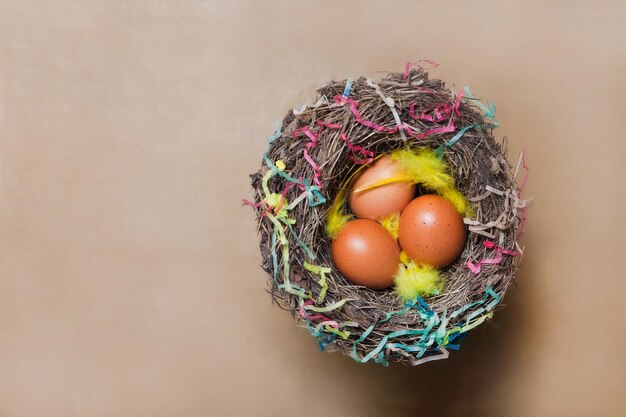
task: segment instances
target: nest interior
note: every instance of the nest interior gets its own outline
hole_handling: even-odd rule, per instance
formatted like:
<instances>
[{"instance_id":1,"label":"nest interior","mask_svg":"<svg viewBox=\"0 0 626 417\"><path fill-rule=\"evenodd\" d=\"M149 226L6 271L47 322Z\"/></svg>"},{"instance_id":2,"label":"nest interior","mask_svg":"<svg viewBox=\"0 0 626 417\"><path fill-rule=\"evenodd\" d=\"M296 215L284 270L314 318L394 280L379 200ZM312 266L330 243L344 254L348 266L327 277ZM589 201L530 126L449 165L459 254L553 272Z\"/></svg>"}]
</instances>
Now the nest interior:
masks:
<instances>
[{"instance_id":1,"label":"nest interior","mask_svg":"<svg viewBox=\"0 0 626 417\"><path fill-rule=\"evenodd\" d=\"M251 175L256 200L261 203L265 197L262 179L269 169L267 161L283 161L290 177L310 185L317 174L326 204L308 205L306 199L289 210L289 217L296 221L286 234L289 260L280 256L281 249L275 235L275 224L265 214L263 205L259 204L257 214L263 269L269 274L268 287L272 297L310 330L318 340L322 349L339 350L362 362L371 357L384 364L392 361L418 364L452 347L472 327L500 302L512 280L520 257L503 255L498 263L483 265L478 273L469 269L466 262L480 263L497 255L484 241L494 242L500 248L515 250L518 229L524 207L515 178L519 168L508 164L506 157L506 138L499 144L494 138L492 130L495 117L487 118L477 99L452 92L442 80L431 79L423 68L418 67L404 73L391 73L374 83L367 78L331 82L320 89L313 103L298 111L290 111L283 120L281 128L274 136L260 170ZM465 221L468 226L467 242L461 257L452 265L440 271L445 286L442 294L419 301L414 309L401 302L392 289L377 291L351 284L333 268L329 239L325 232L325 218L329 207L344 183L360 165L354 163L355 153L341 137L342 132L350 142L379 155L404 147L426 147L443 150L443 157L456 181L456 188L470 200L476 216ZM318 276L304 267L305 261L332 269L326 277L327 288L323 303L315 304L324 312L316 318L302 312L304 297L284 290L286 279L317 300L322 290ZM443 102L453 106L456 100L458 110L443 118L415 117L419 114L432 114ZM289 181L284 176L274 175L266 182L269 188L279 193L285 189ZM294 201L302 192L303 186L293 186L284 195L287 201ZM452 124L456 128L447 132L416 137L421 133ZM465 126L470 126L454 144L442 145L454 137ZM315 141L301 131L304 127L319 134ZM319 121L341 127L332 129L319 129ZM335 304L345 299L341 307L323 311L323 307ZM283 262L289 262L289 276L284 276ZM318 172L305 156L305 150L318 167ZM307 246L314 255L313 259L303 246ZM335 326L319 325L329 322ZM398 128L400 121L406 128Z\"/></svg>"}]
</instances>

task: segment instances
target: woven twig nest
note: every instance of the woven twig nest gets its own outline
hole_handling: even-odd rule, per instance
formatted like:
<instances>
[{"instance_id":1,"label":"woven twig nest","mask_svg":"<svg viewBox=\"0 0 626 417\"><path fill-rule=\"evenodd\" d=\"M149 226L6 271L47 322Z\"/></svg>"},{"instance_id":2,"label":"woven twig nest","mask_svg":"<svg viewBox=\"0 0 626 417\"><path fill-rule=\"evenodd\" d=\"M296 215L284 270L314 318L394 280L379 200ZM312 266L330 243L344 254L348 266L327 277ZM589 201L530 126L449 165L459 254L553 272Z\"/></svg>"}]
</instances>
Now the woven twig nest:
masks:
<instances>
[{"instance_id":1,"label":"woven twig nest","mask_svg":"<svg viewBox=\"0 0 626 417\"><path fill-rule=\"evenodd\" d=\"M247 203L256 207L263 269L269 274L269 293L312 333L322 350L338 350L361 362L372 360L384 364L393 361L415 364L448 356L448 349L458 349L460 340L470 330L490 318L512 281L521 252L516 242L523 227L526 202L519 199L520 189L515 181L519 171L525 169L522 158L514 167L507 162L504 146L495 141L491 130L498 125L493 104L484 105L467 90L454 93L442 81L430 78L421 66L408 67L404 73L392 73L375 83L367 78L331 82L318 90L318 96L309 104L289 112L273 135L259 171L251 175L256 201ZM465 248L457 261L439 272L445 287L439 295L402 302L392 288L380 291L352 284L335 269L331 256L331 242L325 231L325 220L330 206L347 179L374 155L386 154L401 148L429 148L437 152L449 168L459 191L469 200L475 215L464 219L468 232Z\"/></svg>"}]
</instances>

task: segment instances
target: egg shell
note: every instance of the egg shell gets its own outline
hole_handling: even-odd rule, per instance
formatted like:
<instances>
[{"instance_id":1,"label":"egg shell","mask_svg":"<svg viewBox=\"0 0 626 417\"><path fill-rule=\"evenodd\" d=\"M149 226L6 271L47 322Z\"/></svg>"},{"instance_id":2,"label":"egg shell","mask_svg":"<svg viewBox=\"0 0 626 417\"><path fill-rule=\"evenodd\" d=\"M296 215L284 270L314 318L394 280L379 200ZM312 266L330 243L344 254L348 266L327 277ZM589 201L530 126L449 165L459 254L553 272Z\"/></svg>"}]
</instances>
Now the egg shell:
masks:
<instances>
[{"instance_id":1,"label":"egg shell","mask_svg":"<svg viewBox=\"0 0 626 417\"><path fill-rule=\"evenodd\" d=\"M331 250L333 262L341 274L348 280L353 283L375 289L383 289L392 285L399 265L400 248L389 232L377 222L369 219L356 219L346 223L332 243Z\"/></svg>"},{"instance_id":2,"label":"egg shell","mask_svg":"<svg viewBox=\"0 0 626 417\"><path fill-rule=\"evenodd\" d=\"M437 195L423 195L410 202L405 208L400 217L398 233L399 244L409 257L417 262L441 268L450 265L459 257L466 243L466 230L462 218L451 203L444 198Z\"/></svg>"},{"instance_id":3,"label":"egg shell","mask_svg":"<svg viewBox=\"0 0 626 417\"><path fill-rule=\"evenodd\" d=\"M415 194L416 186L403 182L395 182L358 193L352 192L349 197L349 204L352 211L358 218L363 218L379 220L391 214L401 212L404 208L413 198ZM391 178L398 175L399 169L397 163L387 156L378 159L358 176L352 187L352 191L385 179Z\"/></svg>"}]
</instances>

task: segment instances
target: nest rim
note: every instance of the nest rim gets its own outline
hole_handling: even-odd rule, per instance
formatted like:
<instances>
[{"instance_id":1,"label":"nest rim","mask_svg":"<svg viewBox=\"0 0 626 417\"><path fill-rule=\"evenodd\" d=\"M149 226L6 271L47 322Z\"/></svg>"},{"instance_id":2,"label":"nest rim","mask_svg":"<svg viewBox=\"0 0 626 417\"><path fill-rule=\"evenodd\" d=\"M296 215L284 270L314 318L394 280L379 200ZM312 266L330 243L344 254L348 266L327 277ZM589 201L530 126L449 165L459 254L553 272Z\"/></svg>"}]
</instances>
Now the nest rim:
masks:
<instances>
[{"instance_id":1,"label":"nest rim","mask_svg":"<svg viewBox=\"0 0 626 417\"><path fill-rule=\"evenodd\" d=\"M440 271L446 285L442 294L425 299L426 306L416 303L408 310L391 289L373 290L350 283L334 268L330 254L330 240L326 235L324 225L328 208L346 180L360 166L351 162L354 153L339 136L343 132L352 143L380 155L404 147L427 147L435 150L454 137L457 131L428 136L418 141L407 135L377 131L357 120L352 110L328 99L344 96L356 101L361 116L391 129L398 122L384 97L392 98L398 117L417 132L444 126L446 121L433 124L410 117L416 109L424 114L442 102L454 102L457 96L441 80L431 79L424 68L418 67L407 73L391 73L374 83L366 76L353 80L333 81L320 88L313 103L299 112L289 111L273 138L266 156L271 161L282 160L293 177L314 178L316 171L303 156L304 149L318 165L323 195L328 203L312 206L301 202L289 212L295 221L293 232L314 254L316 264L329 266L332 270L327 276L326 305L348 299L343 307L322 313L325 318L344 325L351 333L346 339L322 332L316 336L322 350L340 351L361 362L382 346L375 359L378 363L399 362L416 365L436 356L454 344L441 345L440 340L418 355L389 346L385 339L388 335L410 331L393 340L405 346L414 346L423 340L423 333L409 333L427 328L424 316L435 314L439 321L448 314L446 326L451 329L467 327L479 309L491 306L487 313L500 304L515 275L521 256L503 256L500 264L484 265L478 274L467 268L467 261L475 262L492 256L494 252L483 244L490 237L501 248L519 249L517 242L523 204L519 199L520 189L516 182L518 168L507 162L507 139L497 142L493 134L493 127L472 101L459 100L457 126L483 126L467 130L452 146L443 146L443 156L455 179L457 189L469 199L476 214L474 232L470 225L465 248L459 259ZM257 218L263 269L269 274L268 290L274 300L310 329L317 323L302 318L302 298L280 288L283 281L281 259L274 265L275 244L272 240L273 224L258 209ZM289 235L291 282L317 296L320 292L319 277L302 266L310 258L294 236ZM327 129L321 132L314 147L306 148L312 139L305 134L293 135L304 127L314 131L317 120L340 125L341 129ZM263 201L264 193L261 179L269 170L265 158L259 171L251 175L256 201ZM283 189L289 182L280 176L273 176L267 184L275 190ZM301 190L293 186L285 195L287 202L297 198ZM451 313L477 302L477 309L468 308L451 318Z\"/></svg>"}]
</instances>

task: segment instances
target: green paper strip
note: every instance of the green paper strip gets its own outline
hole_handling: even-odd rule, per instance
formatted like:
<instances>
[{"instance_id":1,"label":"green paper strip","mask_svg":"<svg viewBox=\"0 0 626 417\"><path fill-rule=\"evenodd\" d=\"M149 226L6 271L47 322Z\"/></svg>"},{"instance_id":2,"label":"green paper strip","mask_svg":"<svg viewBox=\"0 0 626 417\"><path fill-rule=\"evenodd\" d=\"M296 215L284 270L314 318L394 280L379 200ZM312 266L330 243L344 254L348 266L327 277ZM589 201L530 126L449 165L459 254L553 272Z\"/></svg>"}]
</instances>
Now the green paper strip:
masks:
<instances>
[{"instance_id":1,"label":"green paper strip","mask_svg":"<svg viewBox=\"0 0 626 417\"><path fill-rule=\"evenodd\" d=\"M336 329L333 327L328 325L324 327L327 332L335 334L345 340L348 339L351 333L348 331L344 331Z\"/></svg>"},{"instance_id":2,"label":"green paper strip","mask_svg":"<svg viewBox=\"0 0 626 417\"><path fill-rule=\"evenodd\" d=\"M320 276L318 283L321 287L321 289L318 298L317 302L321 302L324 300L326 293L328 289L328 285L326 279L326 274L331 273L331 268L325 267L309 264L308 262L304 261L304 268L316 275Z\"/></svg>"},{"instance_id":3,"label":"green paper strip","mask_svg":"<svg viewBox=\"0 0 626 417\"><path fill-rule=\"evenodd\" d=\"M310 305L304 306L304 309L310 311L322 313L331 311L341 307L349 300L346 299L342 299L332 304L325 307L317 307L313 305Z\"/></svg>"}]
</instances>

